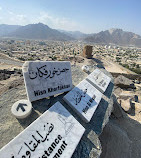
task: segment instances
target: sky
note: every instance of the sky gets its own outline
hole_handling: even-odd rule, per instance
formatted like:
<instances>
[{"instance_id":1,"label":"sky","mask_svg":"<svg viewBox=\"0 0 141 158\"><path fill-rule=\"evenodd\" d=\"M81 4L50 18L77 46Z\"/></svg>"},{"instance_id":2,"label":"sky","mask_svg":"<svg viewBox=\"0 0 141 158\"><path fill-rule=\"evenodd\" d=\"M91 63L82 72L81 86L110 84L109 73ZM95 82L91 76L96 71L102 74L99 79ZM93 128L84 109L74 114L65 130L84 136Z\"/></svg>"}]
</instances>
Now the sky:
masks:
<instances>
[{"instance_id":1,"label":"sky","mask_svg":"<svg viewBox=\"0 0 141 158\"><path fill-rule=\"evenodd\" d=\"M54 29L60 29L70 31L80 31L86 33L97 33L101 31L104 31L111 28L119 28L125 31L130 31L141 35L141 0L0 0L0 24L20 25L24 25L38 23L40 22L45 24Z\"/></svg>"}]
</instances>

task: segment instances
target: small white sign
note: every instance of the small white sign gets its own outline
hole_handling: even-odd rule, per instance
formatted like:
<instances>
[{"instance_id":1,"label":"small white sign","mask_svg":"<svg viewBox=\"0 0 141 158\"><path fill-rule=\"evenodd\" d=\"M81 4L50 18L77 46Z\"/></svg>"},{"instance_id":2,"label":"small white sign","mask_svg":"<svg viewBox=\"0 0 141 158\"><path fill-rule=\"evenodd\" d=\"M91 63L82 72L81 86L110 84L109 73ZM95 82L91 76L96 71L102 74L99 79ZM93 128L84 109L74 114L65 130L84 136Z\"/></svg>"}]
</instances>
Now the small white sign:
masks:
<instances>
[{"instance_id":1,"label":"small white sign","mask_svg":"<svg viewBox=\"0 0 141 158\"><path fill-rule=\"evenodd\" d=\"M15 102L12 107L11 110L12 114L17 118L22 119L28 117L32 111L32 106L30 101L26 100L20 100L16 102Z\"/></svg>"},{"instance_id":2,"label":"small white sign","mask_svg":"<svg viewBox=\"0 0 141 158\"><path fill-rule=\"evenodd\" d=\"M99 69L95 69L87 78L89 80L97 87L103 92L101 93L105 92L111 80L111 78L106 75L101 71Z\"/></svg>"},{"instance_id":3,"label":"small white sign","mask_svg":"<svg viewBox=\"0 0 141 158\"><path fill-rule=\"evenodd\" d=\"M88 71L89 73L89 67L87 65L83 65L82 68L83 71L87 73Z\"/></svg>"},{"instance_id":4,"label":"small white sign","mask_svg":"<svg viewBox=\"0 0 141 158\"><path fill-rule=\"evenodd\" d=\"M28 127L8 144L0 150L0 157L3 158L71 158L72 155L83 134L85 130L83 126L79 124L77 120L63 107L61 103L57 102L46 112L42 115Z\"/></svg>"},{"instance_id":5,"label":"small white sign","mask_svg":"<svg viewBox=\"0 0 141 158\"><path fill-rule=\"evenodd\" d=\"M74 109L84 121L89 122L91 119L100 101L102 97L102 93L99 91L88 82L89 81L84 80L81 82L74 88L68 93L64 96L63 100Z\"/></svg>"},{"instance_id":6,"label":"small white sign","mask_svg":"<svg viewBox=\"0 0 141 158\"><path fill-rule=\"evenodd\" d=\"M27 94L28 98L31 102L37 100L50 96L68 91L72 89L72 84L71 67L70 62L59 62L45 61L47 62L39 61L35 61L33 62L25 62L22 69L23 71L24 78Z\"/></svg>"}]
</instances>

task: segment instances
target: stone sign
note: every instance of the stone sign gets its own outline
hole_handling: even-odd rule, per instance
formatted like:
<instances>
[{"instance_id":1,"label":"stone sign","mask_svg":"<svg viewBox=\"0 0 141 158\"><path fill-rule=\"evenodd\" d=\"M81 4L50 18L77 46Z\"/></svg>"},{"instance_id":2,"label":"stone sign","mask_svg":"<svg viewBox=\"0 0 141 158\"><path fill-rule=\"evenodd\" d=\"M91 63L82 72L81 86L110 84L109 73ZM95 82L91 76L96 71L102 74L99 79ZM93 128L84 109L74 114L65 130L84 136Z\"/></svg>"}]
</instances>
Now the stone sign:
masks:
<instances>
[{"instance_id":1,"label":"stone sign","mask_svg":"<svg viewBox=\"0 0 141 158\"><path fill-rule=\"evenodd\" d=\"M101 91L103 92L101 93L105 92L111 80L111 78L103 73L103 72L98 69L96 69L86 78L92 82L92 84L95 84L93 85Z\"/></svg>"},{"instance_id":2,"label":"stone sign","mask_svg":"<svg viewBox=\"0 0 141 158\"><path fill-rule=\"evenodd\" d=\"M16 137L8 144L0 150L0 157L3 158L70 158L72 155L83 134L85 130L83 126L79 124L77 120L64 108L60 102L57 102L47 111L29 126L21 133Z\"/></svg>"},{"instance_id":3,"label":"stone sign","mask_svg":"<svg viewBox=\"0 0 141 158\"><path fill-rule=\"evenodd\" d=\"M32 62L25 62L22 69L23 71L24 79L26 87L27 95L29 99L31 102L37 100L50 96L60 93L68 91L72 89L72 82L71 69L70 62L56 62L48 61L44 62L38 61L39 62L36 61Z\"/></svg>"},{"instance_id":4,"label":"stone sign","mask_svg":"<svg viewBox=\"0 0 141 158\"><path fill-rule=\"evenodd\" d=\"M84 121L89 122L91 119L100 101L102 97L102 93L100 92L87 81L85 80L84 80L81 82L74 88L68 93L63 97L64 101L74 109Z\"/></svg>"},{"instance_id":5,"label":"stone sign","mask_svg":"<svg viewBox=\"0 0 141 158\"><path fill-rule=\"evenodd\" d=\"M32 111L32 106L30 101L26 100L20 100L16 102L15 102L12 107L11 110L12 114L17 118L22 119L28 117Z\"/></svg>"}]
</instances>

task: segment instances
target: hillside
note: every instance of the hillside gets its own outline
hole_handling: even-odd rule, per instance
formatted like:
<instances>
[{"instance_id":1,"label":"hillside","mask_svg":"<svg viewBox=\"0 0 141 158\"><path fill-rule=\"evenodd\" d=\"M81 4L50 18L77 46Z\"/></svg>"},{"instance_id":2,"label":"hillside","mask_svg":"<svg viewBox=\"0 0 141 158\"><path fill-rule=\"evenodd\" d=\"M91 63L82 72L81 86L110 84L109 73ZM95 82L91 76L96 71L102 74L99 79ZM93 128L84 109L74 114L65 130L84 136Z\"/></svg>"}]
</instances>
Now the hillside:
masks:
<instances>
[{"instance_id":1,"label":"hillside","mask_svg":"<svg viewBox=\"0 0 141 158\"><path fill-rule=\"evenodd\" d=\"M57 30L60 31L62 33L63 33L75 39L79 39L78 40L85 38L89 36L89 34L86 34L79 31L69 31L61 30Z\"/></svg>"},{"instance_id":2,"label":"hillside","mask_svg":"<svg viewBox=\"0 0 141 158\"><path fill-rule=\"evenodd\" d=\"M39 23L37 24L31 24L24 26L22 26L14 31L14 32L8 34L7 36L10 37L19 38L32 39L36 39L51 40L70 40L74 39L68 36L63 33L61 33L58 31L54 29L52 29L46 25L42 24L43 23Z\"/></svg>"},{"instance_id":3,"label":"hillside","mask_svg":"<svg viewBox=\"0 0 141 158\"><path fill-rule=\"evenodd\" d=\"M134 33L130 32L123 31L122 29L109 29L111 30L102 31L96 34L90 35L90 36L85 38L84 41L89 42L104 44L108 44L111 43L119 45L125 45L123 46L133 45L141 47L141 36L138 35Z\"/></svg>"},{"instance_id":4,"label":"hillside","mask_svg":"<svg viewBox=\"0 0 141 158\"><path fill-rule=\"evenodd\" d=\"M6 35L13 32L22 26L18 25L11 25L1 24L0 27L0 36L8 36Z\"/></svg>"}]
</instances>

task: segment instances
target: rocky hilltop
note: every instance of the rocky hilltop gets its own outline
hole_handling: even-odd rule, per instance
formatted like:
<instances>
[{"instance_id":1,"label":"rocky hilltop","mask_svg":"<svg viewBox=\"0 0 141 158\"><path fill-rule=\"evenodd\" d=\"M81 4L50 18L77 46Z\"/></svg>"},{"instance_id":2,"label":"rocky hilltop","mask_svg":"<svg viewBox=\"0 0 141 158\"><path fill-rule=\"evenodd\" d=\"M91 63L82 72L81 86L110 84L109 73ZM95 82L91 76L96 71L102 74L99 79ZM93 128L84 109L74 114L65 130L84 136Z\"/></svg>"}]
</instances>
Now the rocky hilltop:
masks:
<instances>
[{"instance_id":1,"label":"rocky hilltop","mask_svg":"<svg viewBox=\"0 0 141 158\"><path fill-rule=\"evenodd\" d=\"M72 158L111 158L131 158L133 157L140 158L141 152L141 134L140 136L141 126L140 124L141 120L141 108L140 104L141 100L140 95L141 97L140 76L138 81L135 79L129 79L123 76L115 75L115 84L114 93L108 90L105 94L94 115L90 123L88 124L84 123L75 112L65 104L62 99L65 94L58 95L50 99L44 99L37 101L33 102L33 110L31 115L27 119L21 120L16 119L15 117L11 115L11 107L13 103L21 99L27 99L23 78L21 71L16 69L12 71L4 70L0 72L0 76L1 75L5 74L5 79L1 77L0 86L1 97L0 100L0 121L1 119L0 128L0 148L7 144L11 140L21 132L50 107L56 102L60 101L86 129L86 131L82 138L73 155ZM81 70L81 66L76 62L74 65L72 61L72 77L74 86L89 75ZM91 73L95 68L91 59L87 59ZM100 69L105 73L112 78L112 85L113 83L113 78L110 73L104 69ZM113 94L110 96L107 94Z\"/></svg>"}]
</instances>

